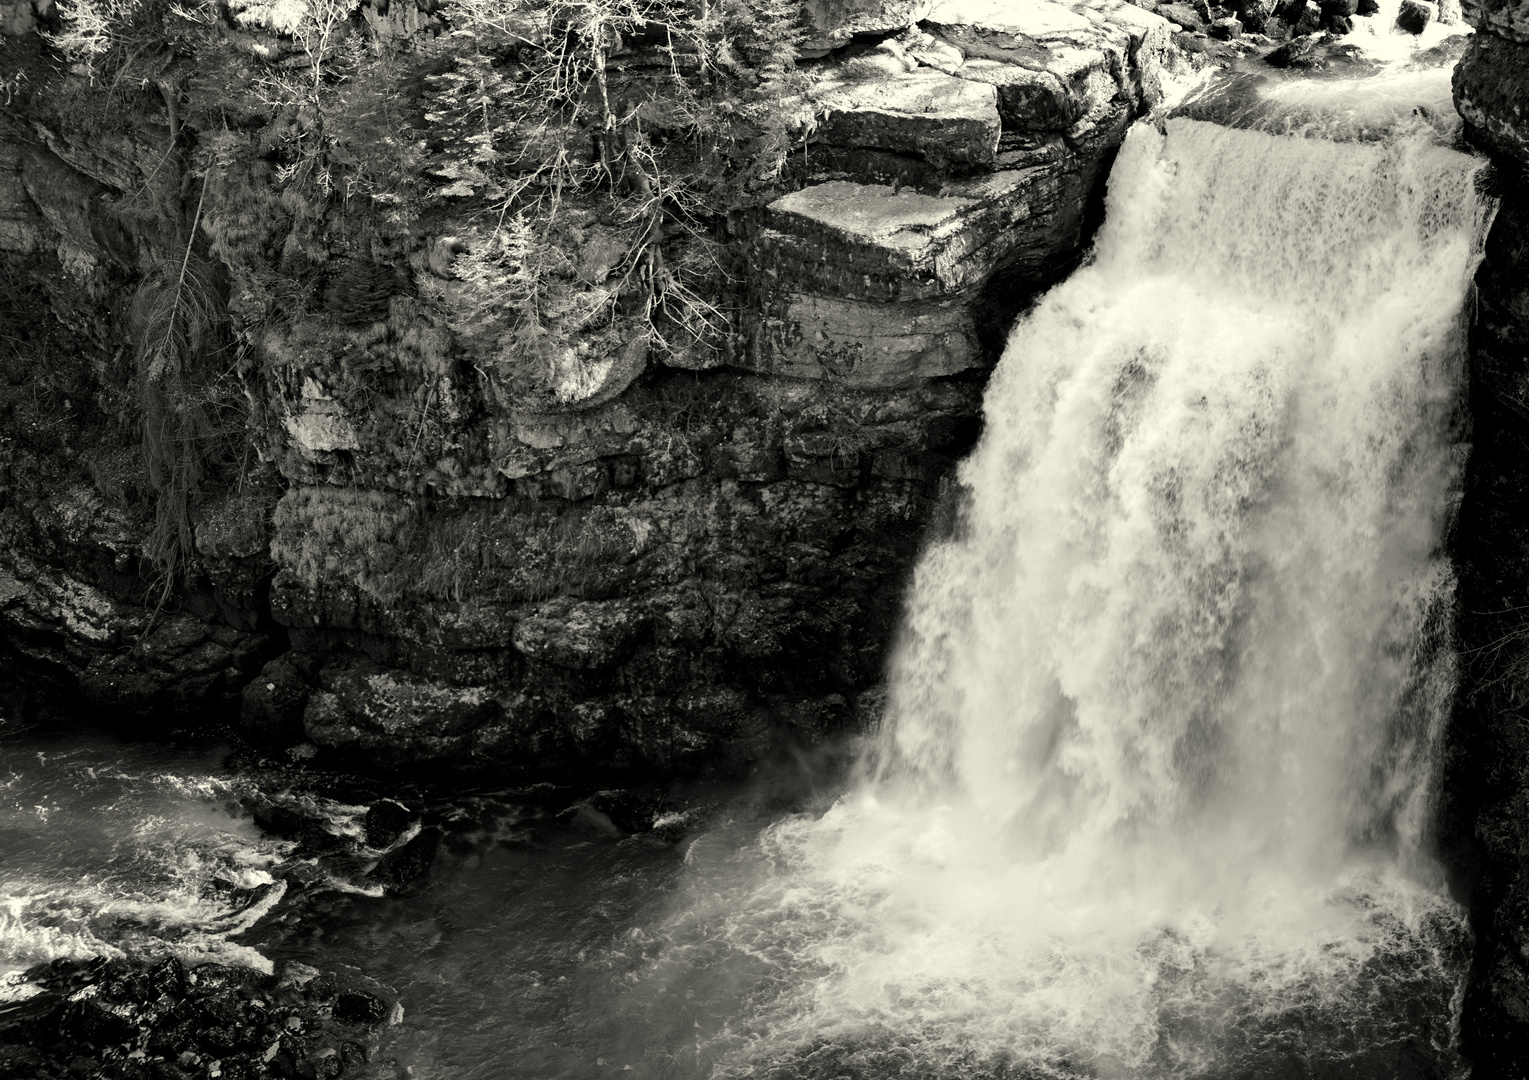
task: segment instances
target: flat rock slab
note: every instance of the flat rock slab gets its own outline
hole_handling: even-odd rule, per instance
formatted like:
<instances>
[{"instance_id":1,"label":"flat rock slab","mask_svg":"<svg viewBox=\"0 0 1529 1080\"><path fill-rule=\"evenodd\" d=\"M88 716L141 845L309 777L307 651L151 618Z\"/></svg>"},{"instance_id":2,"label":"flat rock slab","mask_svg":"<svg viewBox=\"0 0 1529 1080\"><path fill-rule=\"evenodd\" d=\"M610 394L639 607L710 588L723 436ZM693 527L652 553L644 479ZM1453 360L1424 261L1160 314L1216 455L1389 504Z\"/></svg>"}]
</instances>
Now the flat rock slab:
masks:
<instances>
[{"instance_id":1,"label":"flat rock slab","mask_svg":"<svg viewBox=\"0 0 1529 1080\"><path fill-rule=\"evenodd\" d=\"M814 141L847 147L872 148L915 155L941 168L953 163L990 165L995 161L1001 127L995 88L923 68L895 78L871 81L846 81L832 84L817 96L823 115L813 136Z\"/></svg>"},{"instance_id":2,"label":"flat rock slab","mask_svg":"<svg viewBox=\"0 0 1529 1080\"><path fill-rule=\"evenodd\" d=\"M782 197L767 207L768 230L759 238L760 265L776 275L777 284L791 289L850 299L884 301L930 299L951 295L981 282L1019 249L1046 250L1063 241L1057 233L1060 213L1077 183L1076 174L1057 168L1037 167L997 172L946 185L941 195L840 181L819 184Z\"/></svg>"}]
</instances>

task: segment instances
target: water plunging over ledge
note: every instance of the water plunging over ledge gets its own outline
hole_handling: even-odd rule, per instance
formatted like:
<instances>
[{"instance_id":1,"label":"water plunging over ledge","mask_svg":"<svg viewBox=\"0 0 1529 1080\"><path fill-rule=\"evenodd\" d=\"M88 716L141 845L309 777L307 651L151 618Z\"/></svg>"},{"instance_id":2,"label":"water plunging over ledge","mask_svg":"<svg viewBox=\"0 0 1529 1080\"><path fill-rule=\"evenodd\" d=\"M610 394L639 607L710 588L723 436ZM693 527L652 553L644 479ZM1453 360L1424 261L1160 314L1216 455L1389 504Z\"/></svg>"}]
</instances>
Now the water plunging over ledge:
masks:
<instances>
[{"instance_id":1,"label":"water plunging over ledge","mask_svg":"<svg viewBox=\"0 0 1529 1080\"><path fill-rule=\"evenodd\" d=\"M959 535L930 549L919 568L870 778L820 819L780 823L763 840L778 869L761 891L726 902L750 949L780 965L782 988L730 1060L729 1074L772 1076L760 1061L801 1060L836 1044L854 1055L893 1047L936 1076L1008 1069L1185 1075L1278 1068L1279 1058L1372 1053L1373 1076L1407 1072L1378 1047L1449 1042L1447 1025L1408 1027L1398 1000L1422 992L1447 1000L1460 978L1461 913L1440 892L1428 836L1439 740L1455 679L1449 632L1453 575L1439 548L1456 472L1463 347L1461 310L1492 208L1475 187L1481 163L1417 135L1375 145L1286 138L1176 119L1132 131L1115 166L1095 258L1016 327L986 396L987 434L960 474L969 496Z\"/></svg>"},{"instance_id":2,"label":"water plunging over ledge","mask_svg":"<svg viewBox=\"0 0 1529 1080\"><path fill-rule=\"evenodd\" d=\"M1441 1076L1460 1072L1451 1029L1467 951L1462 911L1445 896L1429 850L1437 748L1455 677L1448 625L1454 576L1439 552L1461 457L1462 310L1492 207L1477 189L1480 161L1440 146L1430 129L1343 144L1173 120L1132 130L1110 177L1107 216L1092 260L1016 326L986 395L986 436L960 473L967 497L958 532L925 553L890 681L888 714L853 789L824 812L775 819L737 812L679 850L636 838L604 847L564 828L522 829L511 810L485 845L447 853L430 890L399 901L306 887L285 916L236 935L262 886L288 849L254 837L247 821L195 809L229 794L199 791L194 763L107 770L113 752L0 746L10 776L0 794L0 861L48 863L6 876L0 947L8 956L123 944L113 921L80 910L113 908L155 948L239 949L365 970L402 990L409 1020L391 1051L419 1079L568 1076L787 1078L1358 1075ZM173 872L202 931L190 936L123 902L138 895L112 876L129 848L175 834L207 855ZM93 851L92 883L70 886L66 847L35 860L48 819L78 829L56 804L75 798L123 816ZM240 868L245 896L200 910L198 868Z\"/></svg>"}]
</instances>

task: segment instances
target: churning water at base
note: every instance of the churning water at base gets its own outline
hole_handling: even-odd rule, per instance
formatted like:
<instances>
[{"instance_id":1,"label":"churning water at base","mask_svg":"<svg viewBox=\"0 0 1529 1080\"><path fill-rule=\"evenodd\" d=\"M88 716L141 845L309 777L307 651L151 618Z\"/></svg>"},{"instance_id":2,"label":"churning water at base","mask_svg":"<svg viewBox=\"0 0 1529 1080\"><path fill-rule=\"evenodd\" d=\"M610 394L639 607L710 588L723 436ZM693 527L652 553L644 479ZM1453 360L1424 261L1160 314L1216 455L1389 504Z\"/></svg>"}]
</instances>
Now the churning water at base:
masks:
<instances>
[{"instance_id":1,"label":"churning water at base","mask_svg":"<svg viewBox=\"0 0 1529 1080\"><path fill-rule=\"evenodd\" d=\"M1173 119L1131 131L1110 178L1107 215L1092 263L1050 293L1015 330L986 395L986 435L960 474L968 500L958 535L928 550L917 572L883 732L863 784L820 818L783 821L764 834L760 856L772 866L752 890L722 891L684 915L758 964L754 1022L737 1021L715 1041L724 1076L1249 1075L1342 1062L1372 1075L1402 1075L1450 1043L1449 1001L1462 977L1463 914L1442 895L1428 849L1437 749L1455 678L1448 630L1454 583L1440 540L1457 473L1464 302L1492 208L1476 189L1480 163L1419 133L1377 145L1296 139ZM1416 994L1434 1002L1431 1015L1398 1004Z\"/></svg>"}]
</instances>

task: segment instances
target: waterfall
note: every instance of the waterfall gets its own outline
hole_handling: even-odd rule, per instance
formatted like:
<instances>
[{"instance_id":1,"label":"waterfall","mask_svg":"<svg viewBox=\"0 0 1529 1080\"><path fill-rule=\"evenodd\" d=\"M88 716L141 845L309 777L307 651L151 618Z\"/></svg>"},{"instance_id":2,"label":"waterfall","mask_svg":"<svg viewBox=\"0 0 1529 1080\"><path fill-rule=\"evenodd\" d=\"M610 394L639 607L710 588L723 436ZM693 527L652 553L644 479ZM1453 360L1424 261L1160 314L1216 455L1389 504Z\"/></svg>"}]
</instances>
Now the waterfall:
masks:
<instances>
[{"instance_id":1,"label":"waterfall","mask_svg":"<svg viewBox=\"0 0 1529 1080\"><path fill-rule=\"evenodd\" d=\"M888 713L861 784L822 815L790 818L765 832L751 884L729 892L702 866L684 919L714 964L719 943L750 970L752 1023L731 1023L715 1041L718 1076L781 1076L1258 1075L1329 1056L1370 1075L1407 1075L1408 1052L1450 1056L1450 1002L1464 975L1464 915L1442 892L1429 837L1441 731L1455 683L1450 628L1454 575L1440 548L1463 457L1464 306L1493 206L1478 190L1481 161L1444 147L1419 119L1391 138L1339 143L1176 120L1131 131L1109 178L1106 216L1091 261L1019 321L985 396L986 433L960 471L961 525L921 558L890 680Z\"/></svg>"},{"instance_id":2,"label":"waterfall","mask_svg":"<svg viewBox=\"0 0 1529 1080\"><path fill-rule=\"evenodd\" d=\"M1384 146L1290 139L1175 119L1162 135L1145 126L1131 133L1111 180L1107 222L1093 264L1055 291L1014 332L985 399L987 436L961 473L970 501L962 535L931 550L918 570L906 641L893 673L888 772L963 798L1019 851L1071 861L1147 851L1156 869L1187 858L1214 882L1271 869L1325 879L1361 852L1416 869L1453 661L1443 646L1453 578L1439 542L1456 470L1463 348L1461 311L1490 206L1476 192L1477 161L1418 138Z\"/></svg>"}]
</instances>

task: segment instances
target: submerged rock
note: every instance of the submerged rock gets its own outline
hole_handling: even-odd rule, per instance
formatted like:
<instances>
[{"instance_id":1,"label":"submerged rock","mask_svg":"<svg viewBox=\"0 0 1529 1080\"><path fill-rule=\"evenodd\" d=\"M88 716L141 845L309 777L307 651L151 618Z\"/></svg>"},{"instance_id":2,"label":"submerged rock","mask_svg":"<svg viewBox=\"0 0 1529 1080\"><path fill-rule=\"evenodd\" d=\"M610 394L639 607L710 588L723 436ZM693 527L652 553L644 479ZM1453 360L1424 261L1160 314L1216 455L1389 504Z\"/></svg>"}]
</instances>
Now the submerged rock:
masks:
<instances>
[{"instance_id":1,"label":"submerged rock","mask_svg":"<svg viewBox=\"0 0 1529 1080\"><path fill-rule=\"evenodd\" d=\"M1271 66L1278 68L1309 68L1321 66L1323 62L1323 55L1320 48L1320 37L1316 35L1306 35L1294 39L1268 53L1264 59Z\"/></svg>"},{"instance_id":2,"label":"submerged rock","mask_svg":"<svg viewBox=\"0 0 1529 1080\"><path fill-rule=\"evenodd\" d=\"M444 832L438 827L429 825L402 846L385 854L368 876L369 880L381 884L388 893L395 894L404 892L424 882L441 848Z\"/></svg>"},{"instance_id":3,"label":"submerged rock","mask_svg":"<svg viewBox=\"0 0 1529 1080\"><path fill-rule=\"evenodd\" d=\"M390 847L420 816L396 800L384 799L369 807L364 819L364 837L368 846L380 849Z\"/></svg>"}]
</instances>

